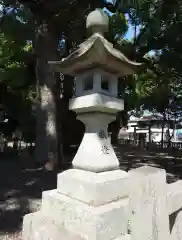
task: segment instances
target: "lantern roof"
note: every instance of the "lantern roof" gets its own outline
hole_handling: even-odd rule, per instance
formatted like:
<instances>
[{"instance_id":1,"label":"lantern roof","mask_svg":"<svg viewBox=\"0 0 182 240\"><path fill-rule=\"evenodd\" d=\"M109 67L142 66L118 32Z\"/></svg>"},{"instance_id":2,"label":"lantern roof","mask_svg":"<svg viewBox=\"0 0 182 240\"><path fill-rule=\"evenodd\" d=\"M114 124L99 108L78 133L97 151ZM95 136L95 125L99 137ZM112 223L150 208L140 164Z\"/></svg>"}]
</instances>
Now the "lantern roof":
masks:
<instances>
[{"instance_id":1,"label":"lantern roof","mask_svg":"<svg viewBox=\"0 0 182 240\"><path fill-rule=\"evenodd\" d=\"M61 72L64 74L72 75L73 76L91 69L99 68L116 75L116 76L121 77L131 75L135 73L142 65L141 63L137 63L129 60L125 55L113 47L113 44L109 42L105 37L104 39L104 33L108 31L109 21L108 16L101 9L97 9L88 15L86 23L87 29L92 35L85 41L79 45L78 49L71 53L68 57L64 58L60 61L50 61L51 69L56 72Z\"/></svg>"}]
</instances>

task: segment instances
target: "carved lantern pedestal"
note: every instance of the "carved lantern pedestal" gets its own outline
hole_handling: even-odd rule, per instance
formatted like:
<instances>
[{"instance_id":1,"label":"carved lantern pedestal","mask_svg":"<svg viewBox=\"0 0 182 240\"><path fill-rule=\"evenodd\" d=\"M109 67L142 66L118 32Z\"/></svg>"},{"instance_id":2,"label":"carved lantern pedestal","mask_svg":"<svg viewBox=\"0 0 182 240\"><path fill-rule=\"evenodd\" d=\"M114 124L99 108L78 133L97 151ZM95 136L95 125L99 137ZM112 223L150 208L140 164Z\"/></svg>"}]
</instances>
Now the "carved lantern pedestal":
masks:
<instances>
[{"instance_id":1,"label":"carved lantern pedestal","mask_svg":"<svg viewBox=\"0 0 182 240\"><path fill-rule=\"evenodd\" d=\"M117 77L108 71L107 72L100 69L95 69L95 68L82 74L79 74L76 78L76 96L70 102L70 109L77 113L77 118L85 124L85 133L83 139L76 155L73 161L73 166L74 168L86 170L95 172L99 172L111 170L118 168L118 160L114 152L109 139L108 134L107 128L109 123L115 120L115 116L117 112L124 109L124 104L123 100L117 98Z\"/></svg>"},{"instance_id":2,"label":"carved lantern pedestal","mask_svg":"<svg viewBox=\"0 0 182 240\"><path fill-rule=\"evenodd\" d=\"M78 151L73 160L73 169L68 170L58 175L57 189L51 191L43 192L42 206L39 212L28 215L24 218L23 232L24 240L37 239L49 239L56 240L60 239L71 240L113 240L127 238L127 208L128 200L127 196L128 186L127 172L119 170L119 163L109 140L107 130L108 124L114 120L117 112L124 110L124 101L117 98L118 77L121 77L133 74L140 65L127 59L122 53L113 48L113 45L104 38L104 34L108 29L108 17L102 10L98 9L91 12L87 18L87 30L93 35L81 44L77 50L61 61L55 62L50 62L52 70L64 73L76 77L76 90L75 97L70 100L70 109L75 111L79 120L85 124L86 131Z\"/></svg>"}]
</instances>

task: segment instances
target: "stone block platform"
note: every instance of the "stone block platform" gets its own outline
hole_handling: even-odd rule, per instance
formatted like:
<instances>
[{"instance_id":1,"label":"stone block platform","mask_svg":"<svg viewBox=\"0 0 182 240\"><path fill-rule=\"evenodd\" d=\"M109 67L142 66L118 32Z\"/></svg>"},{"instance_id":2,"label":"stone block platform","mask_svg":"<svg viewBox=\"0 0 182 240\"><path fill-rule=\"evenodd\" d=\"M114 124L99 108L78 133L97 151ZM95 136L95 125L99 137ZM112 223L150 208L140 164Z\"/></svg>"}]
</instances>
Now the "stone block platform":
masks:
<instances>
[{"instance_id":1,"label":"stone block platform","mask_svg":"<svg viewBox=\"0 0 182 240\"><path fill-rule=\"evenodd\" d=\"M57 240L58 239L65 239L102 240L119 239L123 236L127 236L128 207L129 200L127 196L128 195L129 183L128 175L126 172L119 170L100 173L95 173L81 170L71 169L58 175L58 189L43 192L42 203L40 211L36 213L27 215L24 220L23 237L24 240L47 239Z\"/></svg>"}]
</instances>

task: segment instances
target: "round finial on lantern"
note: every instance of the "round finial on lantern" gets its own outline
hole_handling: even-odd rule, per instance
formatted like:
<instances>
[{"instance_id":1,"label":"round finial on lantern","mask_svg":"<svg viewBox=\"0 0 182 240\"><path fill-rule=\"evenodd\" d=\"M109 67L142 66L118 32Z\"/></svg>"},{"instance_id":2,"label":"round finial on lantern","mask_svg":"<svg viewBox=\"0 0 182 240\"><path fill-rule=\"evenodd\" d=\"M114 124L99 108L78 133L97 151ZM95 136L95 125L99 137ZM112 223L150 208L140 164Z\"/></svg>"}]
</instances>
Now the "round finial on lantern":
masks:
<instances>
[{"instance_id":1,"label":"round finial on lantern","mask_svg":"<svg viewBox=\"0 0 182 240\"><path fill-rule=\"evenodd\" d=\"M93 11L87 16L86 25L87 29L93 34L94 33L98 33L105 34L103 33L108 32L109 24L109 19L106 13L101 9L97 9Z\"/></svg>"}]
</instances>

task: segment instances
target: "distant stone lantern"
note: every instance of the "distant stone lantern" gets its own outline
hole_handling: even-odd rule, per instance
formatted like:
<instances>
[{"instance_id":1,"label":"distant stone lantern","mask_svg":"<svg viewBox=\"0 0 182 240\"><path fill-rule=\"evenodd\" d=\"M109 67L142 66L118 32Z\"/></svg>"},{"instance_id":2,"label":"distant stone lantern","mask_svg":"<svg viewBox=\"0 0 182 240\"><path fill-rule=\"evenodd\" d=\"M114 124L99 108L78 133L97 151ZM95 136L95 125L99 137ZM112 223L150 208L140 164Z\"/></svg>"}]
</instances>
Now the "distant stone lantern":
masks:
<instances>
[{"instance_id":1,"label":"distant stone lantern","mask_svg":"<svg viewBox=\"0 0 182 240\"><path fill-rule=\"evenodd\" d=\"M115 114L124 109L124 101L117 98L118 88L118 78L121 77L133 74L140 64L129 60L119 51L113 48L113 45L104 38L104 33L108 31L109 18L101 9L97 9L88 15L86 24L88 32L92 34L92 35L89 39L82 43L78 49L66 58L58 62L50 62L53 71L57 71L74 76L75 80L76 89L74 98L70 100L69 108L77 113L77 118L85 124L86 130L82 142L74 159L73 160L73 167L76 168L98 172L118 168L119 164L116 156L108 138L107 128L109 123L115 120Z\"/></svg>"},{"instance_id":2,"label":"distant stone lantern","mask_svg":"<svg viewBox=\"0 0 182 240\"><path fill-rule=\"evenodd\" d=\"M40 211L36 213L27 215L24 219L23 230L23 234L24 240L33 239L67 239L74 240L78 239L89 240L115 240L127 235L128 218L127 213L128 198L126 198L128 190L127 187L128 173L119 169L119 162L111 145L107 130L108 124L114 120L117 112L124 110L124 100L117 98L118 86L118 78L133 74L141 64L130 61L110 43L104 38L104 33L108 31L108 24L109 20L106 14L100 9L96 9L87 16L87 30L93 35L81 44L77 50L61 61L53 62L49 62L53 71L61 72L75 77L75 96L70 101L69 108L77 113L77 117L85 124L85 134L78 150L73 160L73 168L58 174L57 189L49 191L43 192L42 205Z\"/></svg>"}]
</instances>

